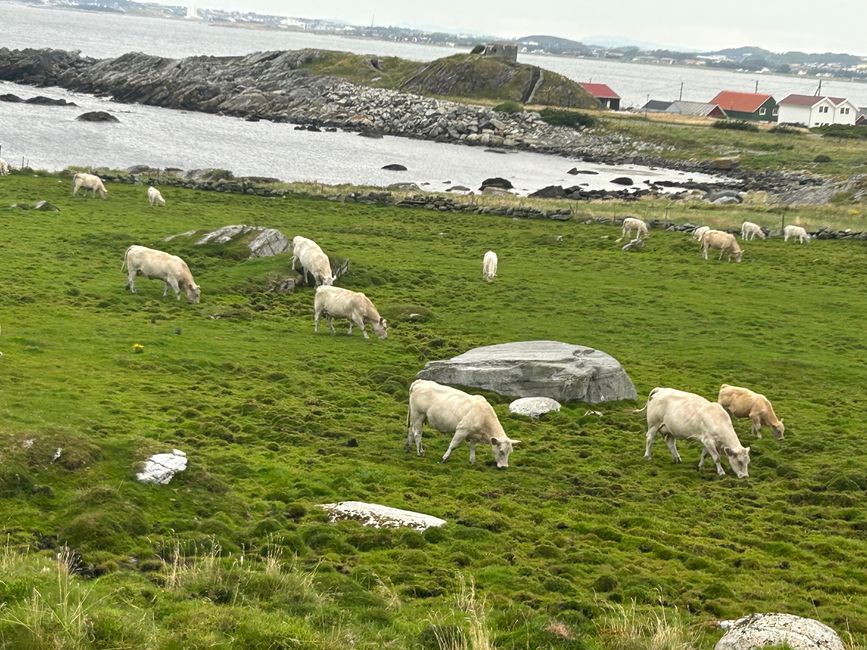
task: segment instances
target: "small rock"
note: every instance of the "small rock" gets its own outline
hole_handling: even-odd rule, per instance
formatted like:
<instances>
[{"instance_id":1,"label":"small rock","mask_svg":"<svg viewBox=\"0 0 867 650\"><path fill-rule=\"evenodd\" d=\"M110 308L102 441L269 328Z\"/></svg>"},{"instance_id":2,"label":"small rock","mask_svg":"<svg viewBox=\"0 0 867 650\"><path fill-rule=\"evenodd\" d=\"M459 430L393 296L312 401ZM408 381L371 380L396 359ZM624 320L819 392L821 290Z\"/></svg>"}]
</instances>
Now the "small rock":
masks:
<instances>
[{"instance_id":1,"label":"small rock","mask_svg":"<svg viewBox=\"0 0 867 650\"><path fill-rule=\"evenodd\" d=\"M376 528L387 528L408 527L423 531L430 527L438 527L448 523L444 520L428 515L381 505L354 501L347 501L331 504L325 504L320 506L330 513L330 520L334 522L349 519L359 521L364 525Z\"/></svg>"},{"instance_id":2,"label":"small rock","mask_svg":"<svg viewBox=\"0 0 867 650\"><path fill-rule=\"evenodd\" d=\"M39 200L34 206L34 210L47 211L57 212L61 211L57 207L45 200Z\"/></svg>"},{"instance_id":3,"label":"small rock","mask_svg":"<svg viewBox=\"0 0 867 650\"><path fill-rule=\"evenodd\" d=\"M162 485L168 484L175 475L180 472L185 470L187 466L187 457L185 453L175 448L171 453L156 454L152 456L146 461L142 472L137 473L137 478L140 482L147 483L154 483Z\"/></svg>"},{"instance_id":4,"label":"small rock","mask_svg":"<svg viewBox=\"0 0 867 650\"><path fill-rule=\"evenodd\" d=\"M778 646L787 645L794 650L845 650L845 646L837 633L831 628L816 620L782 613L761 614L757 613L732 621L722 621L720 626L728 630L716 645L714 650L757 650L771 645Z\"/></svg>"},{"instance_id":5,"label":"small rock","mask_svg":"<svg viewBox=\"0 0 867 650\"><path fill-rule=\"evenodd\" d=\"M389 164L382 167L381 169L391 171L407 171L407 167L401 164L392 163L394 164Z\"/></svg>"},{"instance_id":6,"label":"small rock","mask_svg":"<svg viewBox=\"0 0 867 650\"><path fill-rule=\"evenodd\" d=\"M350 438L345 444L344 446L351 448L356 448L359 446L358 442L356 438Z\"/></svg>"},{"instance_id":7,"label":"small rock","mask_svg":"<svg viewBox=\"0 0 867 650\"><path fill-rule=\"evenodd\" d=\"M508 180L504 178L498 177L493 177L484 180L481 185L480 190L483 190L487 187L491 187L508 190L514 187L512 183Z\"/></svg>"},{"instance_id":8,"label":"small rock","mask_svg":"<svg viewBox=\"0 0 867 650\"><path fill-rule=\"evenodd\" d=\"M610 183L617 184L626 186L630 186L634 184L632 179L628 177L618 177L611 180Z\"/></svg>"},{"instance_id":9,"label":"small rock","mask_svg":"<svg viewBox=\"0 0 867 650\"><path fill-rule=\"evenodd\" d=\"M528 397L517 399L510 403L509 407L509 411L514 414L536 418L547 413L560 411L561 407L560 403L550 398L544 397Z\"/></svg>"},{"instance_id":10,"label":"small rock","mask_svg":"<svg viewBox=\"0 0 867 650\"><path fill-rule=\"evenodd\" d=\"M107 122L116 123L121 121L118 118L104 111L93 111L91 112L87 112L80 115L76 118L77 121L96 122Z\"/></svg>"}]
</instances>

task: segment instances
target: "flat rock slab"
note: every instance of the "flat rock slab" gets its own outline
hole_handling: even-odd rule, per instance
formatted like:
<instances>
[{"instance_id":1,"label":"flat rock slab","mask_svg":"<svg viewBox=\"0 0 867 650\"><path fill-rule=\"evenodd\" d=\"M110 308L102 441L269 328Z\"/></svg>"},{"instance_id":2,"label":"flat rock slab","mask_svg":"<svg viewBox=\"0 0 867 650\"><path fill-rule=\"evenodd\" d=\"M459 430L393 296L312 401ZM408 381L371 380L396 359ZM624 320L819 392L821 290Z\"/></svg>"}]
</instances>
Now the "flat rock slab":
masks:
<instances>
[{"instance_id":1,"label":"flat rock slab","mask_svg":"<svg viewBox=\"0 0 867 650\"><path fill-rule=\"evenodd\" d=\"M547 413L560 411L561 406L559 402L550 398L544 397L527 397L525 398L520 398L510 403L509 408L510 413L531 417L535 418Z\"/></svg>"},{"instance_id":2,"label":"flat rock slab","mask_svg":"<svg viewBox=\"0 0 867 650\"><path fill-rule=\"evenodd\" d=\"M360 521L363 525L378 528L386 528L409 527L422 531L432 527L438 527L444 525L446 521L433 516L371 503L352 501L346 501L332 504L325 504L320 506L330 513L330 518L332 522L350 519Z\"/></svg>"},{"instance_id":3,"label":"flat rock slab","mask_svg":"<svg viewBox=\"0 0 867 650\"><path fill-rule=\"evenodd\" d=\"M276 255L286 252L289 248L289 241L279 230L272 228L266 228L241 224L225 226L202 236L196 241L196 245L215 244L226 244L239 238L255 233L254 237L247 242L247 247L251 250L250 259L260 257L267 257ZM184 233L175 237L188 235L191 233Z\"/></svg>"},{"instance_id":4,"label":"flat rock slab","mask_svg":"<svg viewBox=\"0 0 867 650\"><path fill-rule=\"evenodd\" d=\"M592 348L555 341L542 340L501 344L476 348L449 360L429 362L416 377L450 385L480 388L508 397L547 397L559 402L578 401L589 403L637 399L637 393L631 380L618 361L606 353Z\"/></svg>"},{"instance_id":5,"label":"flat rock slab","mask_svg":"<svg viewBox=\"0 0 867 650\"><path fill-rule=\"evenodd\" d=\"M714 650L757 650L768 646L786 644L794 650L846 650L843 642L833 629L816 620L781 613L754 614L732 621L724 621L720 625L728 630L716 645Z\"/></svg>"},{"instance_id":6,"label":"flat rock slab","mask_svg":"<svg viewBox=\"0 0 867 650\"><path fill-rule=\"evenodd\" d=\"M163 485L168 484L175 475L180 472L185 470L187 465L187 458L185 452L175 449L170 453L156 454L152 456L146 461L142 472L137 473L137 478L140 482L147 483L154 483Z\"/></svg>"}]
</instances>

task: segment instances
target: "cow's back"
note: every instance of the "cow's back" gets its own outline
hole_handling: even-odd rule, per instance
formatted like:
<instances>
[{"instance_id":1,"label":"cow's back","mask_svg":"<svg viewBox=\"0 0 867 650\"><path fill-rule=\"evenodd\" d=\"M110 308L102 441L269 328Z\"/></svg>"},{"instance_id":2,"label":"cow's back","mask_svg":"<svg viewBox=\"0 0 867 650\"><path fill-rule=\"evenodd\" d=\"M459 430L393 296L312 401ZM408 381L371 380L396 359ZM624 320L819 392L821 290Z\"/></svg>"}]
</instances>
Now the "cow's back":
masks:
<instances>
[{"instance_id":1,"label":"cow's back","mask_svg":"<svg viewBox=\"0 0 867 650\"><path fill-rule=\"evenodd\" d=\"M477 398L485 400L478 396L473 396L451 387L427 380L416 380L410 387L410 405L413 410L425 414L428 421L434 428L446 432L453 432L458 424L477 402Z\"/></svg>"}]
</instances>

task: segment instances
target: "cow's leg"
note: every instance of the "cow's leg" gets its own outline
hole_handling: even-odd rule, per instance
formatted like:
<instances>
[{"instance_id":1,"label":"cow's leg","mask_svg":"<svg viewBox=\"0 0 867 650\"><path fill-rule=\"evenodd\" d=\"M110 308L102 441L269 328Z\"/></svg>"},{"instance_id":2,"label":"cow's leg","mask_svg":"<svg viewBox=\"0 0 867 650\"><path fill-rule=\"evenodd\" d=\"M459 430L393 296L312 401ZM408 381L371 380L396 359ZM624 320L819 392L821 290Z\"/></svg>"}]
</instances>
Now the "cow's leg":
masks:
<instances>
[{"instance_id":1,"label":"cow's leg","mask_svg":"<svg viewBox=\"0 0 867 650\"><path fill-rule=\"evenodd\" d=\"M708 258L708 248L707 246L703 246L702 251L702 256L704 260L707 260Z\"/></svg>"},{"instance_id":2,"label":"cow's leg","mask_svg":"<svg viewBox=\"0 0 867 650\"><path fill-rule=\"evenodd\" d=\"M451 441L447 450L442 458L442 462L445 462L450 456L453 450L459 446L467 437L469 432L463 429L459 425Z\"/></svg>"},{"instance_id":3,"label":"cow's leg","mask_svg":"<svg viewBox=\"0 0 867 650\"><path fill-rule=\"evenodd\" d=\"M314 332L317 333L319 332L319 321L321 316L322 310L320 309L315 309L314 314Z\"/></svg>"},{"instance_id":4,"label":"cow's leg","mask_svg":"<svg viewBox=\"0 0 867 650\"><path fill-rule=\"evenodd\" d=\"M473 464L475 463L475 453L476 443L473 441L468 441L468 445L470 450L470 463Z\"/></svg>"},{"instance_id":5,"label":"cow's leg","mask_svg":"<svg viewBox=\"0 0 867 650\"><path fill-rule=\"evenodd\" d=\"M418 456L422 456L425 452L422 442L422 428L425 418L425 413L416 413L410 409L410 425L408 429L407 438L405 448L408 453L414 442Z\"/></svg>"},{"instance_id":6,"label":"cow's leg","mask_svg":"<svg viewBox=\"0 0 867 650\"><path fill-rule=\"evenodd\" d=\"M128 267L128 277L126 285L126 288L129 288L132 293L136 293L134 281L137 274L134 269Z\"/></svg>"},{"instance_id":7,"label":"cow's leg","mask_svg":"<svg viewBox=\"0 0 867 650\"><path fill-rule=\"evenodd\" d=\"M357 320L355 319L351 319L350 323L355 320L355 322L360 328L365 339L369 339L369 335L366 331L365 325L363 317L357 317Z\"/></svg>"},{"instance_id":8,"label":"cow's leg","mask_svg":"<svg viewBox=\"0 0 867 650\"><path fill-rule=\"evenodd\" d=\"M327 314L326 316L329 329L332 335L336 334L336 331L334 327L333 321L333 317L331 314Z\"/></svg>"},{"instance_id":9,"label":"cow's leg","mask_svg":"<svg viewBox=\"0 0 867 650\"><path fill-rule=\"evenodd\" d=\"M164 290L162 295L163 299L167 294L169 287L169 283L166 281L164 281Z\"/></svg>"},{"instance_id":10,"label":"cow's leg","mask_svg":"<svg viewBox=\"0 0 867 650\"><path fill-rule=\"evenodd\" d=\"M662 427L662 423L649 428L646 434L646 446L645 451L644 458L649 460L651 457L651 450L654 439L656 435Z\"/></svg>"},{"instance_id":11,"label":"cow's leg","mask_svg":"<svg viewBox=\"0 0 867 650\"><path fill-rule=\"evenodd\" d=\"M676 441L673 436L667 434L664 438L665 442L668 447L673 459L675 463L681 463L682 459L677 449L676 445Z\"/></svg>"},{"instance_id":12,"label":"cow's leg","mask_svg":"<svg viewBox=\"0 0 867 650\"><path fill-rule=\"evenodd\" d=\"M715 464L718 475L723 476L725 472L720 462L720 457L715 445L712 441L709 445L703 443L703 447L698 469L703 469L705 456L710 455Z\"/></svg>"},{"instance_id":13,"label":"cow's leg","mask_svg":"<svg viewBox=\"0 0 867 650\"><path fill-rule=\"evenodd\" d=\"M349 323L348 334L351 335L353 331L354 322L352 318L350 316L349 321Z\"/></svg>"},{"instance_id":14,"label":"cow's leg","mask_svg":"<svg viewBox=\"0 0 867 650\"><path fill-rule=\"evenodd\" d=\"M750 414L752 425L752 432L757 438L762 439L761 428L762 424L760 415L756 414Z\"/></svg>"}]
</instances>

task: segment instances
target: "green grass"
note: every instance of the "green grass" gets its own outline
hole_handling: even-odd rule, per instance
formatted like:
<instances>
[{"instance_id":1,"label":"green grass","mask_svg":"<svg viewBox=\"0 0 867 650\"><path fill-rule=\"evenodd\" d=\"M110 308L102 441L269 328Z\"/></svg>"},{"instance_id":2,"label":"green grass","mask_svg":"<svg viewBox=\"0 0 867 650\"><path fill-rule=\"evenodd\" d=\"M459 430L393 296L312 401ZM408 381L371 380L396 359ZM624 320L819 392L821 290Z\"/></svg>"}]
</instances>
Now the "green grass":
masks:
<instances>
[{"instance_id":1,"label":"green grass","mask_svg":"<svg viewBox=\"0 0 867 650\"><path fill-rule=\"evenodd\" d=\"M622 604L649 646L662 621L676 621L690 647L709 650L721 633L712 622L757 611L781 611L814 617L850 635L853 649L867 643L867 463L862 454L866 306L860 281L867 257L864 241L815 241L803 247L776 239L746 243L743 264L704 262L689 235L653 231L643 254L621 253L614 226L523 220L349 204L310 198L269 199L166 188L167 209L148 209L143 186L109 185L109 200L71 197L69 179L15 175L0 179L0 352L0 514L8 542L0 561L0 647L133 648L274 647L307 648L583 648L601 650L631 647L611 617ZM698 448L682 444L683 465L674 465L659 442L651 462L643 461L644 422L632 403L601 404L599 418L577 403L536 422L508 415L507 399L489 395L508 433L523 442L500 473L484 449L473 467L461 447L445 465L436 462L449 437L427 432L428 457L403 453L407 387L423 364L479 345L530 339L554 339L597 347L621 360L642 397L659 384L714 396L722 382L749 386L768 395L786 424L786 440L751 439L747 420L735 424L753 459L747 481L697 472ZM168 235L231 224L256 223L315 238L327 252L353 261L342 286L364 291L391 321L386 341L312 333L312 291L278 296L267 289L289 266L288 256L243 262L230 251L162 240ZM202 289L201 305L161 298L161 283L140 278L137 296L125 291L120 257L135 242L183 255ZM366 529L356 523L329 524L318 504L354 498L440 515L450 524L424 533ZM189 454L189 469L166 486L139 485L134 475L144 457L177 447ZM500 255L499 275L490 285L481 280L481 256L490 247ZM62 208L60 213L8 210L1 207L43 198ZM739 224L744 212L712 211ZM418 322L400 316L417 310L429 317Z\"/></svg>"}]
</instances>

